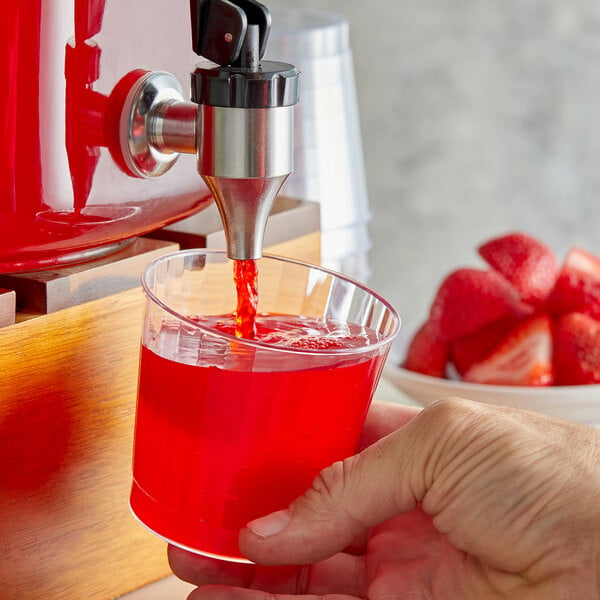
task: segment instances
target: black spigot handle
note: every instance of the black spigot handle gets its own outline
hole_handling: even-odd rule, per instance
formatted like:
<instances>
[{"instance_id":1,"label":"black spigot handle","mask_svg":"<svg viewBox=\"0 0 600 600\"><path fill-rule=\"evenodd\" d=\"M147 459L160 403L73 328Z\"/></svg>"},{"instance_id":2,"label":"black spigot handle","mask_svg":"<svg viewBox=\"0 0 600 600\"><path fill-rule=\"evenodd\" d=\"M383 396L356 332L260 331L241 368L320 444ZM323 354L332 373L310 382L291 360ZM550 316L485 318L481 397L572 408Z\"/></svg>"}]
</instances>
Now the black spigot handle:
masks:
<instances>
[{"instance_id":1,"label":"black spigot handle","mask_svg":"<svg viewBox=\"0 0 600 600\"><path fill-rule=\"evenodd\" d=\"M271 17L267 8L254 0L190 0L190 9L192 29L192 43L193 49L196 54L220 65L245 66L245 57L248 53L248 43L258 44L256 51L260 59L264 54L271 24ZM258 36L253 35L247 40L248 30L255 32L258 28Z\"/></svg>"}]
</instances>

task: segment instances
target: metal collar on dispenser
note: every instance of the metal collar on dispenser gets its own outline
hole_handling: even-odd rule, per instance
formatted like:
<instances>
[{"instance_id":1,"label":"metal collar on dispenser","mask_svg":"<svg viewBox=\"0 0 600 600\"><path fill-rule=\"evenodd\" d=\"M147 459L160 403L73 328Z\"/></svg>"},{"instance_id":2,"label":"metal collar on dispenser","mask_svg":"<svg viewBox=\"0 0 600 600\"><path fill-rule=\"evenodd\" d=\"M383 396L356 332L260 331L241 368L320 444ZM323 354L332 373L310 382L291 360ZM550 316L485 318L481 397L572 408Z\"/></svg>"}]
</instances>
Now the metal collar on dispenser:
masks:
<instances>
[{"instance_id":1,"label":"metal collar on dispenser","mask_svg":"<svg viewBox=\"0 0 600 600\"><path fill-rule=\"evenodd\" d=\"M207 68L197 67L192 74L192 100L198 104L234 108L272 108L292 106L298 102L298 72L294 67L286 63L270 61L260 62L260 70L256 71L242 68L229 67Z\"/></svg>"},{"instance_id":2,"label":"metal collar on dispenser","mask_svg":"<svg viewBox=\"0 0 600 600\"><path fill-rule=\"evenodd\" d=\"M270 14L266 7L252 0L192 0L192 28L193 48L195 53L219 65L215 68L197 68L192 74L192 100L197 103L214 106L237 108L275 108L295 105L298 101L298 73L294 66L283 62L260 61L265 52L271 24Z\"/></svg>"}]
</instances>

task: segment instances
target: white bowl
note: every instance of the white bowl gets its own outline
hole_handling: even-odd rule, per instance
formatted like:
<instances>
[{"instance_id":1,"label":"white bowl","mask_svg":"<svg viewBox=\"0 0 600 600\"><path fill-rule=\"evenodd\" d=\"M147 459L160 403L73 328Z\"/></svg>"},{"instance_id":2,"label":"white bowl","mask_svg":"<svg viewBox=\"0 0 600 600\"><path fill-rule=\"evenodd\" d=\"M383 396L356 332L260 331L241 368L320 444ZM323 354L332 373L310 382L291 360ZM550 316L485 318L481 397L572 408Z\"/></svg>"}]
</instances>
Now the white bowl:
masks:
<instances>
[{"instance_id":1,"label":"white bowl","mask_svg":"<svg viewBox=\"0 0 600 600\"><path fill-rule=\"evenodd\" d=\"M585 424L600 427L600 384L572 386L559 386L537 387L476 384L434 377L413 372L401 367L415 328L404 328L394 343L384 369L384 377L411 399L422 405L426 405L439 398L454 396L497 405L502 405L534 411Z\"/></svg>"}]
</instances>

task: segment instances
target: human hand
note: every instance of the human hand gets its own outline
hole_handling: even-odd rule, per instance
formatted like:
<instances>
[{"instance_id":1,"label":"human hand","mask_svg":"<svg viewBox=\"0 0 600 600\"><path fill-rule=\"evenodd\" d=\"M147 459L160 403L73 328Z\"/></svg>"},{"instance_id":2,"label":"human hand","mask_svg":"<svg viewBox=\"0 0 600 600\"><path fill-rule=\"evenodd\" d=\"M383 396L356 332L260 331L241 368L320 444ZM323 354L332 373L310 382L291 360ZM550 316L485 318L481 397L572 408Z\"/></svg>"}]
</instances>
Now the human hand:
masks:
<instances>
[{"instance_id":1,"label":"human hand","mask_svg":"<svg viewBox=\"0 0 600 600\"><path fill-rule=\"evenodd\" d=\"M240 534L240 548L256 565L232 564L194 556L174 548L169 549L172 568L178 576L201 586L190 595L189 600L291 598L294 593L337 600L357 598L381 599L484 600L583 600L600 598L600 434L593 429L536 414L448 398L417 413L400 405L373 404L362 438L366 447L361 453L325 469L307 492L287 509L250 523Z\"/></svg>"}]
</instances>

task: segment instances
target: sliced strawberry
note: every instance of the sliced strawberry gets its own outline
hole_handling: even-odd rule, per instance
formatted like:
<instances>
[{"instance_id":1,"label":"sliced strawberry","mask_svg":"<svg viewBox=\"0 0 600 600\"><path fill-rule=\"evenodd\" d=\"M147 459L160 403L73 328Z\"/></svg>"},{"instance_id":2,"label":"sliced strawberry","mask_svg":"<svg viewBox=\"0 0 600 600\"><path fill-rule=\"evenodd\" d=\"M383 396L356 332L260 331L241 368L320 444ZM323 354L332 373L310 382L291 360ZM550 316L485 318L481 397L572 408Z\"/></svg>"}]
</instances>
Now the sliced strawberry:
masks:
<instances>
[{"instance_id":1,"label":"sliced strawberry","mask_svg":"<svg viewBox=\"0 0 600 600\"><path fill-rule=\"evenodd\" d=\"M511 282L517 289L523 301L538 305L543 304L554 285L559 271L559 264L554 254L550 248L530 235L519 232L514 232L491 240L481 245L478 250L480 255L495 269Z\"/></svg>"},{"instance_id":2,"label":"sliced strawberry","mask_svg":"<svg viewBox=\"0 0 600 600\"><path fill-rule=\"evenodd\" d=\"M596 319L600 319L600 258L580 248L572 248L568 253L555 285L549 296L547 304L548 310L557 315L573 312L579 312L588 314Z\"/></svg>"},{"instance_id":3,"label":"sliced strawberry","mask_svg":"<svg viewBox=\"0 0 600 600\"><path fill-rule=\"evenodd\" d=\"M434 331L429 322L425 322L417 331L413 337L409 346L403 367L409 370L424 374L440 377L445 377L446 367L448 359L448 344L437 336Z\"/></svg>"},{"instance_id":4,"label":"sliced strawberry","mask_svg":"<svg viewBox=\"0 0 600 600\"><path fill-rule=\"evenodd\" d=\"M502 317L509 315L524 316L533 312L533 306L522 303L515 287L497 272L463 267L449 274L440 286L431 307L429 319L441 338L451 341L467 335Z\"/></svg>"},{"instance_id":5,"label":"sliced strawberry","mask_svg":"<svg viewBox=\"0 0 600 600\"><path fill-rule=\"evenodd\" d=\"M450 359L454 365L458 373L462 375L475 363L481 361L489 355L506 336L511 331L523 320L512 315L508 315L485 326L468 335L453 341L450 345Z\"/></svg>"},{"instance_id":6,"label":"sliced strawberry","mask_svg":"<svg viewBox=\"0 0 600 600\"><path fill-rule=\"evenodd\" d=\"M552 361L552 320L546 313L534 315L512 330L489 356L482 361L474 364L464 374L464 380L469 382L502 385L543 386L552 385L554 379Z\"/></svg>"},{"instance_id":7,"label":"sliced strawberry","mask_svg":"<svg viewBox=\"0 0 600 600\"><path fill-rule=\"evenodd\" d=\"M562 316L557 320L554 341L554 366L557 385L578 385L596 383L600 383L600 322L585 314L579 313L570 313Z\"/></svg>"}]
</instances>

